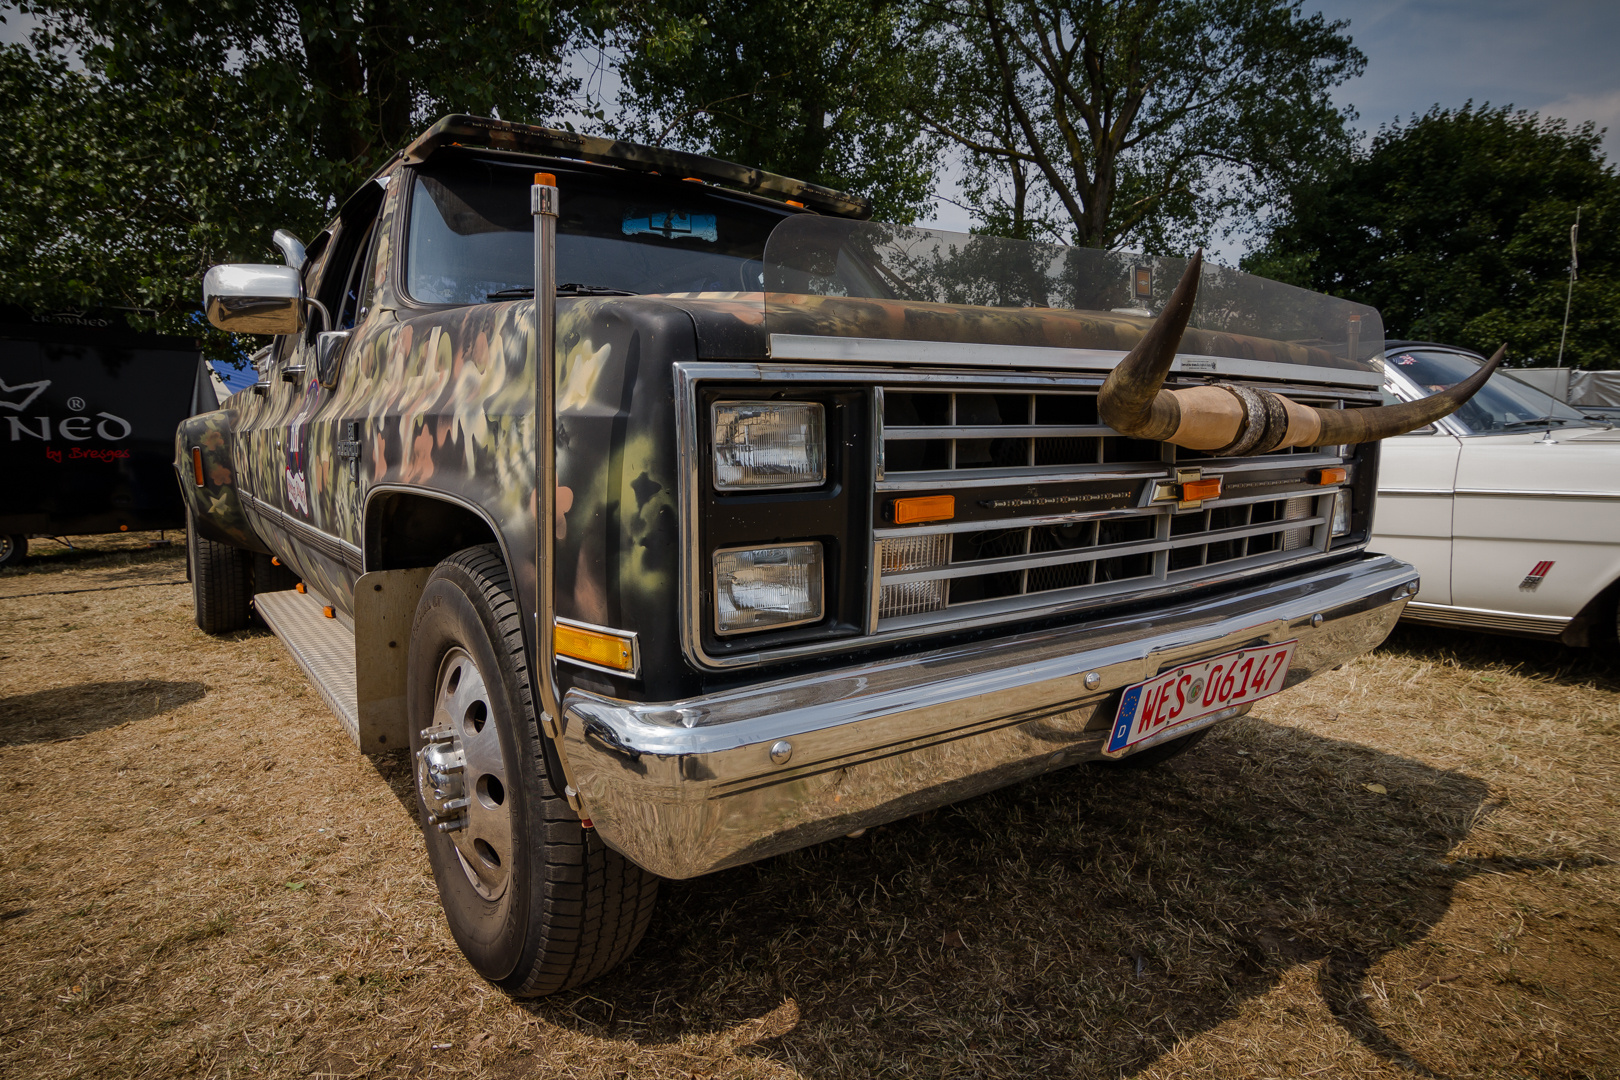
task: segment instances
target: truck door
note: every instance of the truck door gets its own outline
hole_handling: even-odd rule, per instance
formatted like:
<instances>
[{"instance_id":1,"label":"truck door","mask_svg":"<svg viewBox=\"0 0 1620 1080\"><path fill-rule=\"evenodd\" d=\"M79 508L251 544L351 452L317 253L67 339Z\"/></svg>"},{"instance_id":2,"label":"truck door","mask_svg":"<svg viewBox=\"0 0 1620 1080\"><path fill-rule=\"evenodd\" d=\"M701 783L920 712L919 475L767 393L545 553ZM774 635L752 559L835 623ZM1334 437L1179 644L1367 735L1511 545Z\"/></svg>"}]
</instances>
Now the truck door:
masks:
<instances>
[{"instance_id":1,"label":"truck door","mask_svg":"<svg viewBox=\"0 0 1620 1080\"><path fill-rule=\"evenodd\" d=\"M375 229L385 189L373 182L343 205L314 294L326 313L312 312L307 332L299 335L289 377L292 392L280 425L280 506L293 565L308 584L341 610L350 610L354 582L362 571L360 525L361 489L356 426L363 418L351 371L346 373L344 360L366 316L360 297L369 297L377 251Z\"/></svg>"}]
</instances>

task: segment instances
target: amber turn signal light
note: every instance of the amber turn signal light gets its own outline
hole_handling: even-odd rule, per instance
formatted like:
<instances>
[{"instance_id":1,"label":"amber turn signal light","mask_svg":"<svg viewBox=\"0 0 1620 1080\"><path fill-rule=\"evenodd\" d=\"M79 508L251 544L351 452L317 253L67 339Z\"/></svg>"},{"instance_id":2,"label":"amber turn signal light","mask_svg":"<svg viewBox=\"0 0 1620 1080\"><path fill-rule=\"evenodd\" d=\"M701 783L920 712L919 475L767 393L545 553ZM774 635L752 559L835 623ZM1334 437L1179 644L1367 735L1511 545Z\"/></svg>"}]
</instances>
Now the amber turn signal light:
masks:
<instances>
[{"instance_id":1,"label":"amber turn signal light","mask_svg":"<svg viewBox=\"0 0 1620 1080\"><path fill-rule=\"evenodd\" d=\"M1217 476L1209 478L1186 482L1181 485L1181 500L1185 502L1200 501L1219 498L1222 488L1222 477Z\"/></svg>"},{"instance_id":2,"label":"amber turn signal light","mask_svg":"<svg viewBox=\"0 0 1620 1080\"><path fill-rule=\"evenodd\" d=\"M624 636L558 623L554 632L554 648L557 655L620 671L631 671L634 667L634 652L631 640Z\"/></svg>"},{"instance_id":3,"label":"amber turn signal light","mask_svg":"<svg viewBox=\"0 0 1620 1080\"><path fill-rule=\"evenodd\" d=\"M1307 474L1308 483L1318 486L1325 486L1341 484L1345 482L1348 474L1346 469L1341 467L1333 467L1314 470Z\"/></svg>"},{"instance_id":4,"label":"amber turn signal light","mask_svg":"<svg viewBox=\"0 0 1620 1080\"><path fill-rule=\"evenodd\" d=\"M546 172L538 172L534 174L534 183L538 185L555 187L557 183L554 174Z\"/></svg>"},{"instance_id":5,"label":"amber turn signal light","mask_svg":"<svg viewBox=\"0 0 1620 1080\"><path fill-rule=\"evenodd\" d=\"M908 524L940 520L948 520L954 517L954 495L939 495L896 499L893 504L893 519L895 524Z\"/></svg>"},{"instance_id":6,"label":"amber turn signal light","mask_svg":"<svg viewBox=\"0 0 1620 1080\"><path fill-rule=\"evenodd\" d=\"M191 453L194 470L195 484L200 487L205 486L205 478L202 452L200 447L196 446L191 448Z\"/></svg>"},{"instance_id":7,"label":"amber turn signal light","mask_svg":"<svg viewBox=\"0 0 1620 1080\"><path fill-rule=\"evenodd\" d=\"M303 595L306 591L304 583L300 582L295 584L295 591Z\"/></svg>"},{"instance_id":8,"label":"amber turn signal light","mask_svg":"<svg viewBox=\"0 0 1620 1080\"><path fill-rule=\"evenodd\" d=\"M322 611L324 617L330 619L335 618L335 612L333 606L323 606Z\"/></svg>"}]
</instances>

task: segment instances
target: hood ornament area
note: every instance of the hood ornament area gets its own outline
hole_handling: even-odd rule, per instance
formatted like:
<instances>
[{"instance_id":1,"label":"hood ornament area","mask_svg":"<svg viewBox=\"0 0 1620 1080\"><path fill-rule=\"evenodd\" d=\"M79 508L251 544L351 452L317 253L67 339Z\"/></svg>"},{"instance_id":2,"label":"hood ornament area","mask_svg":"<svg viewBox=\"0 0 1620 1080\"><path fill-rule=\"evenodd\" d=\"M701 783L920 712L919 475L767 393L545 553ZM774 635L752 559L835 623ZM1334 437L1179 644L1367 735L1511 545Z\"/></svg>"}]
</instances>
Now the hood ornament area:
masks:
<instances>
[{"instance_id":1,"label":"hood ornament area","mask_svg":"<svg viewBox=\"0 0 1620 1080\"><path fill-rule=\"evenodd\" d=\"M1202 268L1202 251L1193 256L1164 310L1106 380L1097 398L1100 420L1124 436L1169 443L1219 457L1259 454L1286 447L1304 447L1376 441L1420 428L1454 412L1486 382L1505 356L1505 344L1474 375L1445 390L1413 402L1359 409L1329 410L1302 405L1282 395L1252 387L1220 383L1174 390L1163 387L1192 312Z\"/></svg>"}]
</instances>

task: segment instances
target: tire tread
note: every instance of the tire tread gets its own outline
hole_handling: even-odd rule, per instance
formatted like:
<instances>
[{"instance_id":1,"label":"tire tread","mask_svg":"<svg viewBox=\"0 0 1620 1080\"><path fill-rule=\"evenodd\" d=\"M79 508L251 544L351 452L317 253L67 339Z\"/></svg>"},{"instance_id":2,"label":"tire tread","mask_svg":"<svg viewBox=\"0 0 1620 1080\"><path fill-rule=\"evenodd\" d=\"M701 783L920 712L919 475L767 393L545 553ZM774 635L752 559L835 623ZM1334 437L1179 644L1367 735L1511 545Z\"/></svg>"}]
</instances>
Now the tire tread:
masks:
<instances>
[{"instance_id":1,"label":"tire tread","mask_svg":"<svg viewBox=\"0 0 1620 1080\"><path fill-rule=\"evenodd\" d=\"M593 830L586 829L556 787L542 752L531 765L541 774L540 840L544 871L540 897L542 938L529 971L515 971L500 985L515 997L537 997L576 987L601 976L624 961L639 943L651 921L660 880L605 845ZM514 597L507 568L494 544L461 550L440 565L458 565L476 583L502 637L492 645L505 652L518 676L521 722L529 726L532 745L538 748L546 737L540 730L522 631L523 617Z\"/></svg>"}]
</instances>

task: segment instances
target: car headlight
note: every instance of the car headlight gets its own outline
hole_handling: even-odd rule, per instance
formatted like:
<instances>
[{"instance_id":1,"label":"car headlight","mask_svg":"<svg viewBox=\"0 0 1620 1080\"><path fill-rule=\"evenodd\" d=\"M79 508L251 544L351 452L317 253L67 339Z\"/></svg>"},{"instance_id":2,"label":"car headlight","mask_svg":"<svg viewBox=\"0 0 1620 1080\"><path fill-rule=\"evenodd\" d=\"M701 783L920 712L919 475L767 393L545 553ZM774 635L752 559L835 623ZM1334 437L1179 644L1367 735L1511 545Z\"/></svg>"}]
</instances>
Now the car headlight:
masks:
<instances>
[{"instance_id":1,"label":"car headlight","mask_svg":"<svg viewBox=\"0 0 1620 1080\"><path fill-rule=\"evenodd\" d=\"M820 621L823 613L823 552L819 541L766 547L717 551L713 558L717 633L730 634Z\"/></svg>"},{"instance_id":2,"label":"car headlight","mask_svg":"<svg viewBox=\"0 0 1620 1080\"><path fill-rule=\"evenodd\" d=\"M1331 535L1335 537L1347 535L1350 529L1351 493L1347 490L1340 490L1335 496L1333 513L1331 521Z\"/></svg>"},{"instance_id":3,"label":"car headlight","mask_svg":"<svg viewBox=\"0 0 1620 1080\"><path fill-rule=\"evenodd\" d=\"M732 401L714 403L711 408L714 455L714 484L720 490L808 488L819 486L826 481L825 425L823 405L813 402L752 402Z\"/></svg>"}]
</instances>

